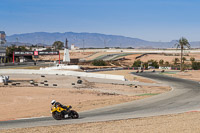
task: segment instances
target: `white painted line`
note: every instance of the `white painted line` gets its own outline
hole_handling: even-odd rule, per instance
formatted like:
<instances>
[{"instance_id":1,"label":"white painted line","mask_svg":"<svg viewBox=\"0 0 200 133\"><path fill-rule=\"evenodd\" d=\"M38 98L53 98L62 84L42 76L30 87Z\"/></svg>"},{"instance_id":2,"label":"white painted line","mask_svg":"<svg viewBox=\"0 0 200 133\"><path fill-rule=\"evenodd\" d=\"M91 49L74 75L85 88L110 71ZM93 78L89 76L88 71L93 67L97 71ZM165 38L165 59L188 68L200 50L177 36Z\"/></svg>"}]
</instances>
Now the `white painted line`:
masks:
<instances>
[{"instance_id":1,"label":"white painted line","mask_svg":"<svg viewBox=\"0 0 200 133\"><path fill-rule=\"evenodd\" d=\"M24 118L19 118L15 120L20 120L31 119L44 118L51 117L49 116L42 116L40 117L36 117Z\"/></svg>"}]
</instances>

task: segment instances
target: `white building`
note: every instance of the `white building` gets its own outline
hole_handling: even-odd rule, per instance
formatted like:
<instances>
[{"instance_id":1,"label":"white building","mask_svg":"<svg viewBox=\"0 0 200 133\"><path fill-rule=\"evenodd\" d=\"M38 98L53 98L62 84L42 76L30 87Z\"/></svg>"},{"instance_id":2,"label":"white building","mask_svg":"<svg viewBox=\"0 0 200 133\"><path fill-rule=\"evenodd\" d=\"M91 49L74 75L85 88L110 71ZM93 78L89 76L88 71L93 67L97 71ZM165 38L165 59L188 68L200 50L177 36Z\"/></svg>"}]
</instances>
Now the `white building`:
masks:
<instances>
[{"instance_id":1,"label":"white building","mask_svg":"<svg viewBox=\"0 0 200 133\"><path fill-rule=\"evenodd\" d=\"M71 46L71 50L76 50L80 48L78 47L76 47L73 43Z\"/></svg>"}]
</instances>

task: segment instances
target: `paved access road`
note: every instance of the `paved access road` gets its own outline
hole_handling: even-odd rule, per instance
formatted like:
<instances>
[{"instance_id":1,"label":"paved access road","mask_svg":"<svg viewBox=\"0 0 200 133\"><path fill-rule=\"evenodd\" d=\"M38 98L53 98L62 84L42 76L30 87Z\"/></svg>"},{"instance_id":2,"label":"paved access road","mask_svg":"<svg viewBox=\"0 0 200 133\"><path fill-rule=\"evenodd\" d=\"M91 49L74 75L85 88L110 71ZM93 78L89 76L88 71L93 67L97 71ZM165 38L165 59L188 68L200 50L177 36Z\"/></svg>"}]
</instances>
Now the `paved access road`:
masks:
<instances>
[{"instance_id":1,"label":"paved access road","mask_svg":"<svg viewBox=\"0 0 200 133\"><path fill-rule=\"evenodd\" d=\"M145 73L133 73L135 74L156 80L165 84L170 85L173 89L172 91L145 99L131 102L112 106L94 110L82 112L80 114L80 119L72 120L73 119L57 121L50 117L39 118L31 119L25 119L21 120L9 121L0 122L0 129L17 128L32 127L39 126L58 125L65 124L80 123L91 122L102 121L122 119L133 118L144 117L169 114L185 112L189 111L198 110L200 109L200 86L199 82L181 79L165 76L161 74L157 73Z\"/></svg>"}]
</instances>

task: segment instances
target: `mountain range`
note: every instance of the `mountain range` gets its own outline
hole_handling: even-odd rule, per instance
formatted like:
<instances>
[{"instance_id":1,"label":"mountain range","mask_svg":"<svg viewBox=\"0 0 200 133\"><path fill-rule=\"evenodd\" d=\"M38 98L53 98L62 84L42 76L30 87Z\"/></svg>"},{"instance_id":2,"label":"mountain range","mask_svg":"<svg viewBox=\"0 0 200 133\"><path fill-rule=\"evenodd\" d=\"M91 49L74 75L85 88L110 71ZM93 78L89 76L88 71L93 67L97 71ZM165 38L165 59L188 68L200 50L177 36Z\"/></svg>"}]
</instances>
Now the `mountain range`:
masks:
<instances>
[{"instance_id":1,"label":"mountain range","mask_svg":"<svg viewBox=\"0 0 200 133\"><path fill-rule=\"evenodd\" d=\"M51 45L56 41L60 41L65 42L66 38L68 39L68 44L76 44L74 45L78 47L91 48L95 48L114 47L120 47L125 48L129 47L136 48L172 48L177 41L175 40L170 41L172 42L155 42L143 40L141 39L128 37L116 35L110 35L95 33L81 33L69 32L61 33L57 32L53 33L43 32L33 32L35 33L16 34L9 36L7 36L7 45L15 44L20 45L27 45L38 44ZM200 48L200 41L196 42L190 42L192 48Z\"/></svg>"}]
</instances>

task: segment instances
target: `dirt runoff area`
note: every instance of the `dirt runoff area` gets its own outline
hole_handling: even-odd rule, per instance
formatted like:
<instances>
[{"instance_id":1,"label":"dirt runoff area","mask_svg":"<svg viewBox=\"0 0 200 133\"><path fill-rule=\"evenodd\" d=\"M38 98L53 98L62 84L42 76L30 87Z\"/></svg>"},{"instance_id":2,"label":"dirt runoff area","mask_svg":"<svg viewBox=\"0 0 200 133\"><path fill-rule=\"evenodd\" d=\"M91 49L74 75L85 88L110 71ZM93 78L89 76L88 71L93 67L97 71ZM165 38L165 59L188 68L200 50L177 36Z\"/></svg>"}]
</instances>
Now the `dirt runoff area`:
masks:
<instances>
[{"instance_id":1,"label":"dirt runoff area","mask_svg":"<svg viewBox=\"0 0 200 133\"><path fill-rule=\"evenodd\" d=\"M121 103L128 102L145 98L162 93L170 90L170 87L157 87L126 85L111 84L97 83L92 83L88 82L86 78L82 78L70 76L56 75L27 75L23 74L17 75L13 74L9 74L10 78L12 82L7 85L0 84L0 106L2 107L0 110L0 121L11 120L21 118L25 118L47 116L51 116L50 109L51 105L50 102L54 99L60 102L65 105L72 105L73 109L79 112L82 111L98 108ZM82 80L83 84L77 84L77 80Z\"/></svg>"},{"instance_id":2,"label":"dirt runoff area","mask_svg":"<svg viewBox=\"0 0 200 133\"><path fill-rule=\"evenodd\" d=\"M162 73L173 77L176 77L186 79L197 81L199 81L200 83L200 70L189 70L187 71L188 70L181 72L176 72L170 71L172 72L168 72Z\"/></svg>"},{"instance_id":3,"label":"dirt runoff area","mask_svg":"<svg viewBox=\"0 0 200 133\"><path fill-rule=\"evenodd\" d=\"M19 133L59 133L63 132L76 133L108 133L106 132L113 133L199 133L200 131L199 122L200 124L200 112L189 112L185 113L179 114L160 116L150 117L144 118L130 119L124 120L110 121L104 122L88 123L78 124L64 125L56 126L42 127L28 128L18 129L2 130L3 133L14 133L12 132Z\"/></svg>"},{"instance_id":4,"label":"dirt runoff area","mask_svg":"<svg viewBox=\"0 0 200 133\"><path fill-rule=\"evenodd\" d=\"M80 124L62 125L58 126L40 127L29 128L17 129L3 130L0 132L7 133L14 133L12 132L21 133L55 133L63 132L78 133L100 133L105 132L116 133L134 133L132 132L139 133L196 133L200 132L200 126L199 128L200 118L200 112L196 111L192 111L194 112L189 112L178 114L159 116L149 117L145 118L129 119L125 120L109 121L105 122L87 123ZM127 71L100 72L103 73L107 73L111 74L115 73L123 75L124 74L128 79L133 80L131 76L127 73L129 73L132 71L131 70L127 70ZM184 72L191 74L189 77L194 79L198 79L198 75L200 71L193 71L189 72ZM173 75L177 75L181 77L179 78L185 78L185 75L182 75L183 72L180 73L178 72L170 74ZM139 80L143 80L141 81L148 80L150 79L144 79L140 77L136 79ZM100 84L99 88L103 87Z\"/></svg>"},{"instance_id":5,"label":"dirt runoff area","mask_svg":"<svg viewBox=\"0 0 200 133\"><path fill-rule=\"evenodd\" d=\"M117 70L115 71L108 71L96 72L94 73L106 74L119 75L123 75L125 78L126 79L130 81L136 81L148 83L156 83L156 82L147 78L142 77L135 75L134 75L130 73L138 71L136 70Z\"/></svg>"}]
</instances>

